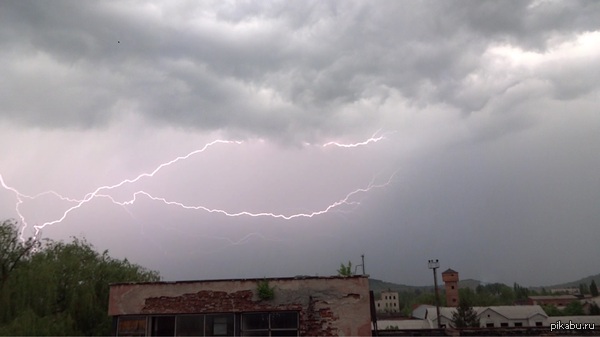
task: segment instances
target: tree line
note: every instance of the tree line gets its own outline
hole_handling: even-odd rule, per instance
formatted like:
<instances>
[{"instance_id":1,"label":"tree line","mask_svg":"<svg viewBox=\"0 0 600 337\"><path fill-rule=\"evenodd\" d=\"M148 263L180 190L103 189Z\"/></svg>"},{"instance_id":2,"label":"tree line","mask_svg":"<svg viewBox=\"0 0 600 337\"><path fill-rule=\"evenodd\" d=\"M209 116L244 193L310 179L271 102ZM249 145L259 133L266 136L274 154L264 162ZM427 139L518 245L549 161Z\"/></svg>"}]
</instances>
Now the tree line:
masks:
<instances>
[{"instance_id":1,"label":"tree line","mask_svg":"<svg viewBox=\"0 0 600 337\"><path fill-rule=\"evenodd\" d=\"M5 220L0 225L0 335L110 335L112 320L107 314L110 283L127 282L160 281L159 273L132 263L125 259L121 260L110 257L107 250L99 254L85 239L74 238L69 242L44 241L29 240L23 243L18 237L18 223L13 220Z\"/></svg>"}]
</instances>

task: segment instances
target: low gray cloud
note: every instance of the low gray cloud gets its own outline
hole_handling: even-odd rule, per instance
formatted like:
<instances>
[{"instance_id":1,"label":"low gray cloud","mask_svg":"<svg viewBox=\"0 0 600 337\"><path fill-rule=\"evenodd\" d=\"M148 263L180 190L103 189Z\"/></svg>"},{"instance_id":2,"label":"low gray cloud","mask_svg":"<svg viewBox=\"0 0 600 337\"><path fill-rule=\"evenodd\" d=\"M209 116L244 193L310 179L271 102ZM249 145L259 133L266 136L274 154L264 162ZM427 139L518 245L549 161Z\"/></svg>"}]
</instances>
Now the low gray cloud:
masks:
<instances>
[{"instance_id":1,"label":"low gray cloud","mask_svg":"<svg viewBox=\"0 0 600 337\"><path fill-rule=\"evenodd\" d=\"M390 4L315 2L300 5L280 2L234 6L218 3L192 5L187 3L165 4L107 2L82 6L69 0L43 4L25 1L4 4L2 40L5 78L12 85L4 91L5 112L3 116L31 125L94 127L116 119L124 107L161 122L207 129L238 128L259 134L285 130L311 129L328 122L343 122L344 110L356 102L376 96L385 100L388 91L395 91L412 102L448 102L467 113L480 109L494 92L477 92L477 88L465 87L465 78L487 66L481 63L481 55L492 45L510 44L527 51L546 52L551 41L570 38L579 33L597 29L598 6L595 2L569 3L543 2L481 2L476 4L417 2ZM585 89L573 84L575 88L562 90L558 96ZM43 110L32 104L44 100Z\"/></svg>"}]
</instances>

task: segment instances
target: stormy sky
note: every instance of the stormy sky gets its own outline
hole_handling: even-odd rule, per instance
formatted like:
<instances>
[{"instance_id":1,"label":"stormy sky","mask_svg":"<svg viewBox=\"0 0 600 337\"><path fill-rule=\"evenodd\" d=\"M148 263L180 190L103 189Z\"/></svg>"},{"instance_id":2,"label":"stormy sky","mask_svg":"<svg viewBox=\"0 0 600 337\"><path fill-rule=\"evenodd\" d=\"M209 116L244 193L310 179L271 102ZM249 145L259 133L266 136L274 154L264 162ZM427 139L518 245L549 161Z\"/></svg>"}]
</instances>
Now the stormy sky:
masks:
<instances>
[{"instance_id":1,"label":"stormy sky","mask_svg":"<svg viewBox=\"0 0 600 337\"><path fill-rule=\"evenodd\" d=\"M600 114L600 2L587 1L219 1L4 1L0 2L0 174L5 185L0 188L0 218L21 218L23 236L33 235L33 226L42 227L42 238L84 237L98 249L160 271L165 280L263 277L335 274L341 262L359 263L365 253L367 273L375 278L413 285L433 284L427 259L439 258L442 271L452 267L464 278L528 285L550 285L600 273Z\"/></svg>"}]
</instances>

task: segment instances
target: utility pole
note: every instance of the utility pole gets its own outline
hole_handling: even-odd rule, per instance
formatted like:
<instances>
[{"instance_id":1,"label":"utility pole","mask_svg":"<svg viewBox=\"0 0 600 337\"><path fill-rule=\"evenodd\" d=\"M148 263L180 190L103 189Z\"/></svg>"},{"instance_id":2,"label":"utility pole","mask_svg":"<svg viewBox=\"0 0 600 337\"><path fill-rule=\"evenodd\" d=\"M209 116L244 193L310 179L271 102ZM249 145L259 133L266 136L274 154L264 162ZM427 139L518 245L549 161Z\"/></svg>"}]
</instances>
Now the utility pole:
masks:
<instances>
[{"instance_id":1,"label":"utility pole","mask_svg":"<svg viewBox=\"0 0 600 337\"><path fill-rule=\"evenodd\" d=\"M434 281L435 293L436 308L437 320L438 329L441 328L440 316L439 301L439 292L437 282L437 273L436 271L438 267L439 269L439 261L440 260L437 259L433 260L429 260L428 263L428 268L433 270Z\"/></svg>"},{"instance_id":2,"label":"utility pole","mask_svg":"<svg viewBox=\"0 0 600 337\"><path fill-rule=\"evenodd\" d=\"M358 267L361 267L362 269L362 274L363 276L366 275L365 271L364 258L364 254L361 255L362 260L362 264L356 265L355 268L354 275L357 275L357 271Z\"/></svg>"},{"instance_id":3,"label":"utility pole","mask_svg":"<svg viewBox=\"0 0 600 337\"><path fill-rule=\"evenodd\" d=\"M362 268L363 276L366 275L365 269L364 254L361 255L362 261Z\"/></svg>"}]
</instances>

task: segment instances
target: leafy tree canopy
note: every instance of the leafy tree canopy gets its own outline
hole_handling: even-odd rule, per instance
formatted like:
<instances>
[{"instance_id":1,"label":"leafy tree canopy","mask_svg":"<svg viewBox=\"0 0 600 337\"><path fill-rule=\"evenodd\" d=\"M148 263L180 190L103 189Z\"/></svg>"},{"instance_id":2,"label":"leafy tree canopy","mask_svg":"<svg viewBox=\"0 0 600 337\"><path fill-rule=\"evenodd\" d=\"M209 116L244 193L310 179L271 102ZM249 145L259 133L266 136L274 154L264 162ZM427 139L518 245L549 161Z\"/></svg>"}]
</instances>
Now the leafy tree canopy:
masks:
<instances>
[{"instance_id":1,"label":"leafy tree canopy","mask_svg":"<svg viewBox=\"0 0 600 337\"><path fill-rule=\"evenodd\" d=\"M351 276L353 275L352 270L352 266L351 261L349 261L347 266L342 263L340 267L340 269L338 269L338 275L343 276Z\"/></svg>"},{"instance_id":2,"label":"leafy tree canopy","mask_svg":"<svg viewBox=\"0 0 600 337\"><path fill-rule=\"evenodd\" d=\"M470 304L468 300L461 298L459 302L459 305L455 311L452 316L452 322L456 328L473 327L480 327L480 322L476 312Z\"/></svg>"},{"instance_id":3,"label":"leafy tree canopy","mask_svg":"<svg viewBox=\"0 0 600 337\"><path fill-rule=\"evenodd\" d=\"M592 280L590 285L589 288L590 292L593 297L595 297L599 296L599 293L598 288L595 282L595 280Z\"/></svg>"},{"instance_id":4,"label":"leafy tree canopy","mask_svg":"<svg viewBox=\"0 0 600 337\"><path fill-rule=\"evenodd\" d=\"M100 254L84 239L74 238L70 243L47 241L33 250L29 248L33 241L8 245L2 240L2 263L8 273L2 275L6 280L0 292L0 335L110 335L111 321L107 314L109 290L109 283L126 282L155 281L160 280L158 272L148 270L125 259L121 260L110 257L107 250ZM0 227L1 239L10 242L17 237L16 222L5 222ZM18 256L18 265L13 264Z\"/></svg>"}]
</instances>

